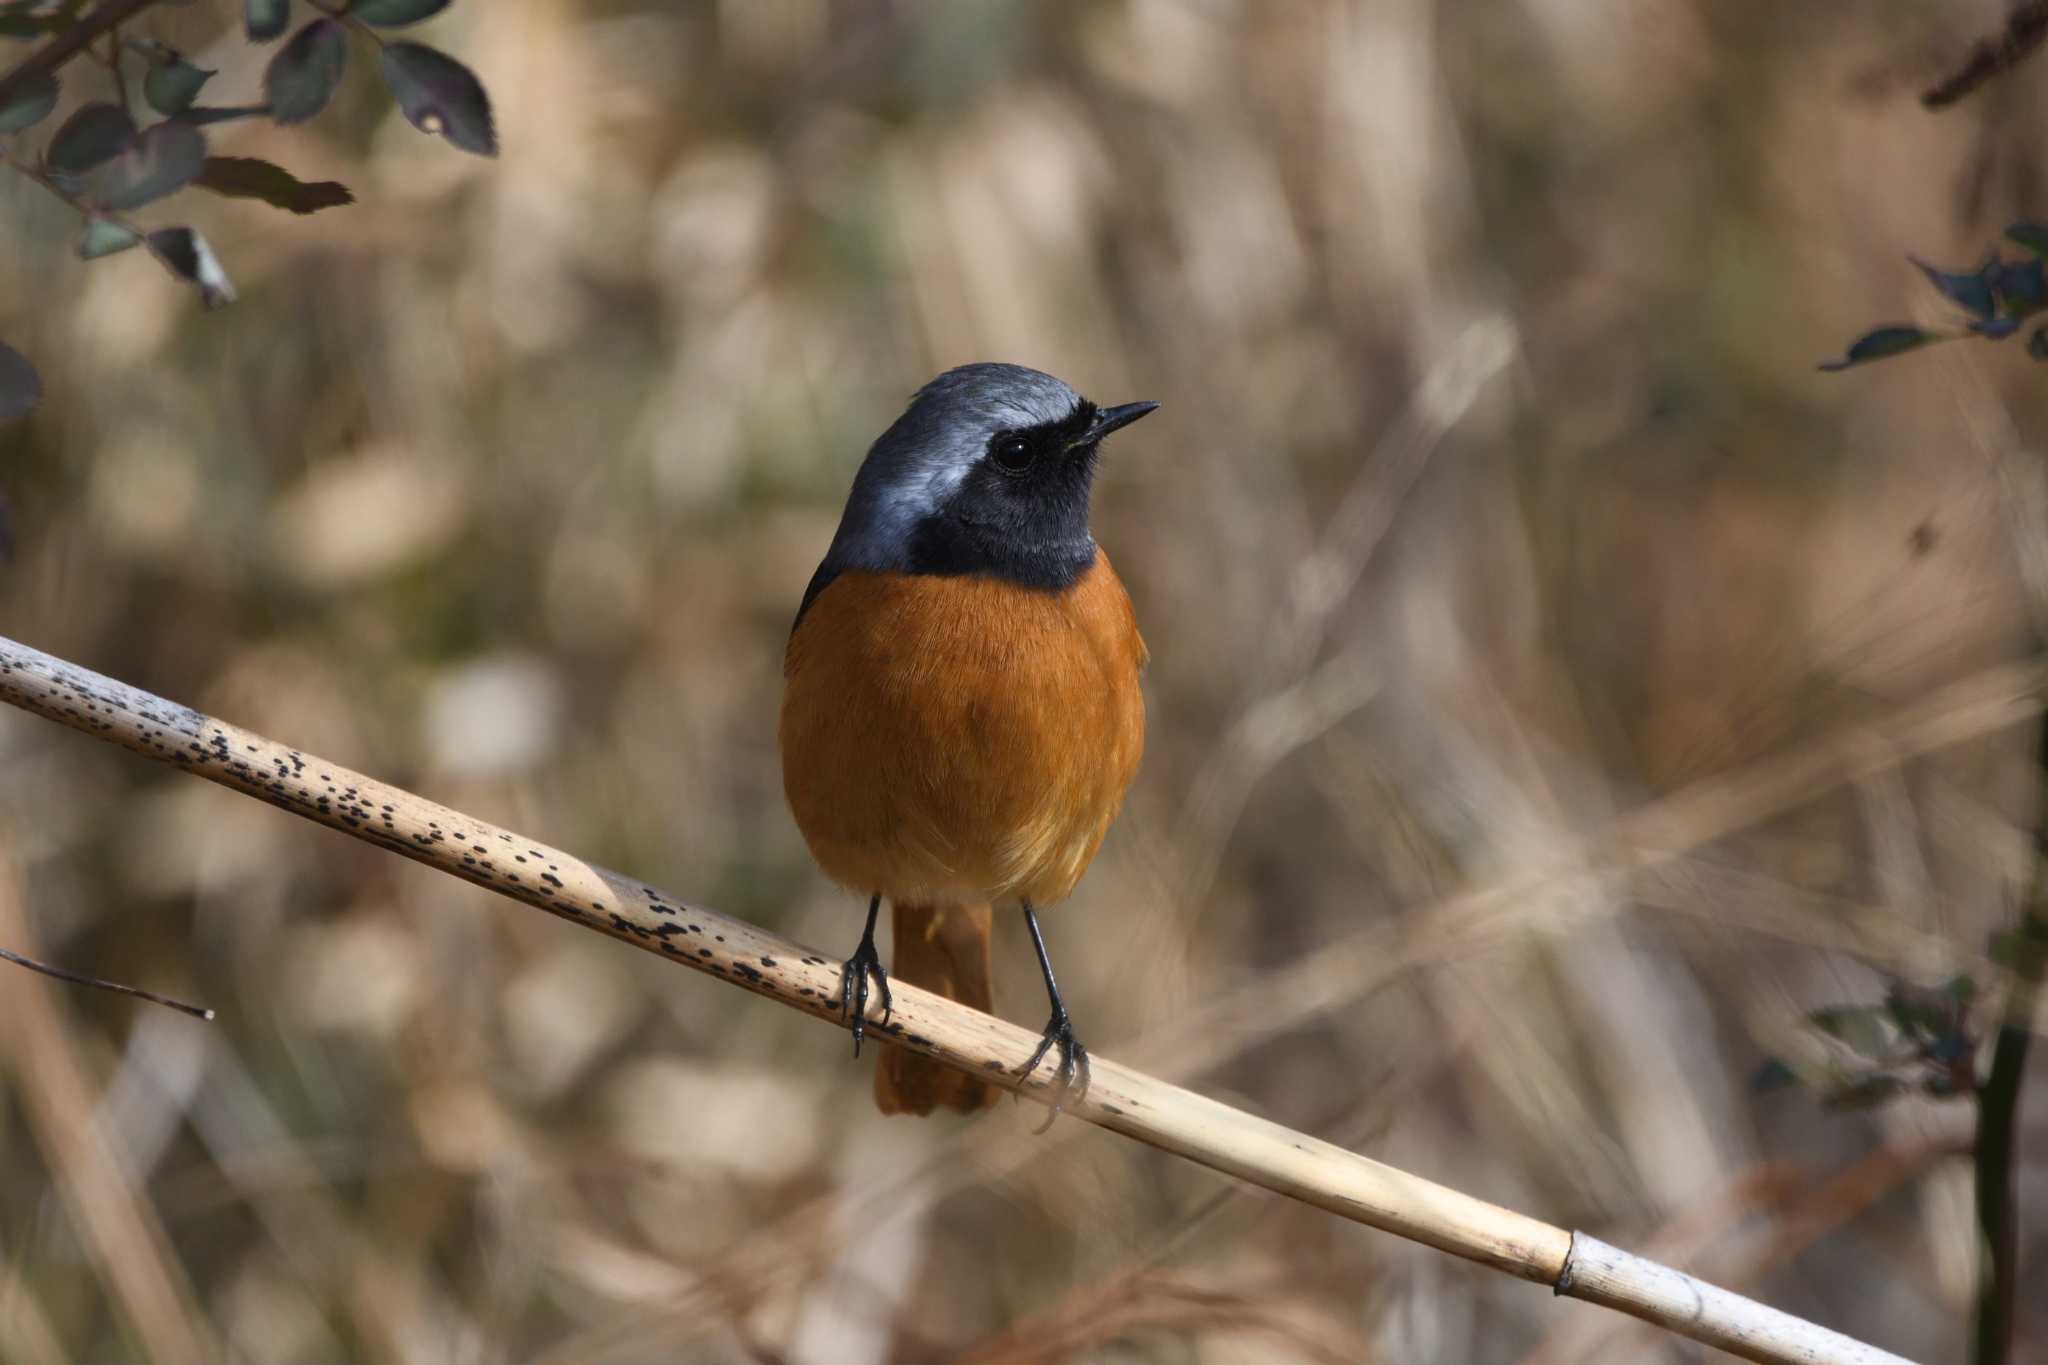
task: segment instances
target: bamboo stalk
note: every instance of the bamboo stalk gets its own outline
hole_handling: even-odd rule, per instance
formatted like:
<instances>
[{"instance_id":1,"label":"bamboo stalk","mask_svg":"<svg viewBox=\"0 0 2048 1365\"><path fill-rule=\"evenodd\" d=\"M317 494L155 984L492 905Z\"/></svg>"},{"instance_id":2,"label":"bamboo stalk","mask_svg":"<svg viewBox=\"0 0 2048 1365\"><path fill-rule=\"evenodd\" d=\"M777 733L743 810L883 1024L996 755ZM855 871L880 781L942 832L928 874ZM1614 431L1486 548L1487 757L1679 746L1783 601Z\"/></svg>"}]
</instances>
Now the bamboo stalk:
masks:
<instances>
[{"instance_id":1,"label":"bamboo stalk","mask_svg":"<svg viewBox=\"0 0 2048 1365\"><path fill-rule=\"evenodd\" d=\"M235 790L842 1026L837 1010L838 962L808 948L335 764L15 643L0 638L0 700ZM1591 1302L1618 1309L1755 1361L1803 1365L1903 1365L1899 1358L1588 1238L1483 1201L1098 1057L1089 1091L1068 1113L1274 1192ZM1023 1082L1016 1075L1037 1042L1036 1034L899 982L888 1019L873 1001L867 1028L880 1037L983 1075L993 1083L1042 1100L1050 1085L1045 1068Z\"/></svg>"}]
</instances>

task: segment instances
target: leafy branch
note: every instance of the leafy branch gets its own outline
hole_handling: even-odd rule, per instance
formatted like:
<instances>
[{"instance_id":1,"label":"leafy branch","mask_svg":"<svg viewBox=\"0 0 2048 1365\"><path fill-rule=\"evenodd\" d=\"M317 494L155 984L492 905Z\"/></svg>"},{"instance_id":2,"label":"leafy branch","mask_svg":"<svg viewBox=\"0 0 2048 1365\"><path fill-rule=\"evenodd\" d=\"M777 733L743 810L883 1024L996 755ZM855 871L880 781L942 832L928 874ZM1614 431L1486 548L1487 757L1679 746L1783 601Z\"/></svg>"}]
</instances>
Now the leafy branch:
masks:
<instances>
[{"instance_id":1,"label":"leafy branch","mask_svg":"<svg viewBox=\"0 0 2048 1365\"><path fill-rule=\"evenodd\" d=\"M2048 223L2019 222L2007 227L2004 238L2024 248L2030 255L2007 261L1994 248L1973 272L1947 272L1917 260L1913 261L1932 286L1962 314L1956 327L1929 330L1912 324L1888 324L1872 330L1853 343L1842 358L1821 363L1820 370L1837 371L1938 343L1975 337L1996 342L2015 335L2030 318L2048 308L2048 279L2044 279L2044 258L2048 256ZM2035 360L2048 360L2048 323L2030 333L2027 352Z\"/></svg>"},{"instance_id":2,"label":"leafy branch","mask_svg":"<svg viewBox=\"0 0 2048 1365\"><path fill-rule=\"evenodd\" d=\"M88 261L140 246L176 278L195 287L204 306L214 309L234 300L234 285L203 235L187 226L146 229L127 215L190 187L232 198L255 199L299 215L352 203L353 195L339 182L306 182L266 160L211 155L205 128L214 123L266 116L282 126L307 122L329 107L346 74L351 34L365 38L378 48L382 77L408 122L463 151L494 157L497 143L488 95L473 73L449 55L418 42L386 40L382 31L409 27L445 11L451 0L307 0L319 14L293 33L265 67L262 103L202 106L197 99L216 72L195 65L170 45L121 31L159 0L105 0L87 14L84 0L0 0L0 38L48 38L0 76L0 164L41 186L78 212L84 222L77 253ZM66 118L38 153L26 147L27 137L55 113L64 92L60 73L80 55L95 57L113 79L114 100L86 102ZM21 353L0 342L0 421L23 415L41 399L42 383ZM251 43L273 42L289 29L294 0L243 0L243 27ZM142 58L141 101L158 118L138 125L125 57Z\"/></svg>"}]
</instances>

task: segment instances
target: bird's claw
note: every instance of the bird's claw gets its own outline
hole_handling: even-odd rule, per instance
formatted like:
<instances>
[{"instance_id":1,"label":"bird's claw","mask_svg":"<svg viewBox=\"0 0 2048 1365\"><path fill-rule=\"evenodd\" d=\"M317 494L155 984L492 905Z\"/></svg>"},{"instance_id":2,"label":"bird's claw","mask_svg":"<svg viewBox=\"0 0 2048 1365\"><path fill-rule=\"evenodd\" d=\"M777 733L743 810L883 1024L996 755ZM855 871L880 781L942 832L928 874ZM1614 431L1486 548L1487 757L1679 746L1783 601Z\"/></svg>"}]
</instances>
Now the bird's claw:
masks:
<instances>
[{"instance_id":1,"label":"bird's claw","mask_svg":"<svg viewBox=\"0 0 2048 1365\"><path fill-rule=\"evenodd\" d=\"M1058 1058L1050 1111L1045 1122L1037 1131L1043 1133L1070 1103L1079 1103L1087 1095L1091 1079L1089 1052L1075 1036L1065 1008L1056 1006L1036 1048L1019 1073L1020 1077L1028 1079L1051 1050L1057 1048Z\"/></svg>"},{"instance_id":2,"label":"bird's claw","mask_svg":"<svg viewBox=\"0 0 2048 1365\"><path fill-rule=\"evenodd\" d=\"M854 954L843 963L840 996L841 1016L850 1019L855 1057L859 1055L865 1032L866 1012L870 996L869 974L879 986L885 1024L892 1012L893 1004L888 977L871 938L864 937Z\"/></svg>"}]
</instances>

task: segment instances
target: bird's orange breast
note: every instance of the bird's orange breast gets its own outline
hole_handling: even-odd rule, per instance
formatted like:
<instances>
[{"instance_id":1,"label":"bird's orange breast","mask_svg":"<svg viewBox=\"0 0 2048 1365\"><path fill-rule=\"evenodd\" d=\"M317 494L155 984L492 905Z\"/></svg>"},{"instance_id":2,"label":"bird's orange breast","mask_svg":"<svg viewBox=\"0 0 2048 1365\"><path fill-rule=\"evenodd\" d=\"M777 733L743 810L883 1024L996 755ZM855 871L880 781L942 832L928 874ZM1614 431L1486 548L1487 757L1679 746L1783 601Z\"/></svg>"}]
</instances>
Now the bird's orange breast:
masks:
<instances>
[{"instance_id":1,"label":"bird's orange breast","mask_svg":"<svg viewBox=\"0 0 2048 1365\"><path fill-rule=\"evenodd\" d=\"M848 572L837 577L813 600L789 642L780 735L786 793L800 829L826 874L856 891L921 902L958 903L1024 898L1043 904L1063 898L1080 878L1114 819L1142 754L1144 719L1139 677L1147 656L1127 595L1101 552L1075 585L1058 593L1031 589L990 577Z\"/></svg>"}]
</instances>

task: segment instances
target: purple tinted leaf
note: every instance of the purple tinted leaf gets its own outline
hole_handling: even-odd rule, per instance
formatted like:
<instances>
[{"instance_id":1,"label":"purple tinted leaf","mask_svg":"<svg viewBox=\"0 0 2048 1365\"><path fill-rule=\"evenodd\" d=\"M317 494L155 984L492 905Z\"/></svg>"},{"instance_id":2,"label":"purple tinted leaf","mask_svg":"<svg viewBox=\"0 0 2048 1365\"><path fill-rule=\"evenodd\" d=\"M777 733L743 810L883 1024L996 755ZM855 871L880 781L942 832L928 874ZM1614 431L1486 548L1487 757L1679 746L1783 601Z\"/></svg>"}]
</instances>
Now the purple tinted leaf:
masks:
<instances>
[{"instance_id":1,"label":"purple tinted leaf","mask_svg":"<svg viewBox=\"0 0 2048 1365\"><path fill-rule=\"evenodd\" d=\"M208 157L194 185L226 197L252 198L298 214L309 214L322 209L354 203L352 193L338 181L303 182L278 165L255 158L233 157Z\"/></svg>"},{"instance_id":2,"label":"purple tinted leaf","mask_svg":"<svg viewBox=\"0 0 2048 1365\"><path fill-rule=\"evenodd\" d=\"M339 22L325 17L303 26L270 62L265 75L264 86L272 117L280 124L294 124L311 119L327 106L339 84L345 69L347 56L347 35Z\"/></svg>"},{"instance_id":3,"label":"purple tinted leaf","mask_svg":"<svg viewBox=\"0 0 2048 1365\"><path fill-rule=\"evenodd\" d=\"M2048 263L2037 257L2016 263L1998 263L1988 273L2001 310L2012 314L2024 315L2038 310L2048 303Z\"/></svg>"},{"instance_id":4,"label":"purple tinted leaf","mask_svg":"<svg viewBox=\"0 0 2048 1365\"><path fill-rule=\"evenodd\" d=\"M0 422L13 421L25 415L41 401L43 392L40 380L33 366L21 353L5 343L0 343Z\"/></svg>"},{"instance_id":5,"label":"purple tinted leaf","mask_svg":"<svg viewBox=\"0 0 2048 1365\"><path fill-rule=\"evenodd\" d=\"M154 253L175 273L198 288L205 308L212 309L233 302L236 296L232 284L205 239L193 229L179 227L156 231L148 234L148 242Z\"/></svg>"},{"instance_id":6,"label":"purple tinted leaf","mask_svg":"<svg viewBox=\"0 0 2048 1365\"><path fill-rule=\"evenodd\" d=\"M143 131L126 150L92 175L90 196L102 209L129 210L168 195L187 185L200 173L206 158L206 139L200 129L180 120L166 120Z\"/></svg>"},{"instance_id":7,"label":"purple tinted leaf","mask_svg":"<svg viewBox=\"0 0 2048 1365\"><path fill-rule=\"evenodd\" d=\"M23 79L0 106L0 133L18 132L34 125L50 114L55 107L59 96L59 84L53 73L37 72Z\"/></svg>"},{"instance_id":8,"label":"purple tinted leaf","mask_svg":"<svg viewBox=\"0 0 2048 1365\"><path fill-rule=\"evenodd\" d=\"M1899 354L1939 341L1954 339L1945 334L1933 333L1909 325L1890 325L1873 330L1852 344L1842 360L1825 362L1818 367L1824 371L1840 371L1855 365Z\"/></svg>"},{"instance_id":9,"label":"purple tinted leaf","mask_svg":"<svg viewBox=\"0 0 2048 1365\"><path fill-rule=\"evenodd\" d=\"M59 173L82 174L110 160L130 146L136 138L136 128L128 114L116 105L97 101L81 107L57 130L45 153L46 165Z\"/></svg>"},{"instance_id":10,"label":"purple tinted leaf","mask_svg":"<svg viewBox=\"0 0 2048 1365\"><path fill-rule=\"evenodd\" d=\"M152 65L144 77L144 94L151 107L166 115L180 114L190 107L201 89L214 72L197 67L174 55L169 59Z\"/></svg>"},{"instance_id":11,"label":"purple tinted leaf","mask_svg":"<svg viewBox=\"0 0 2048 1365\"><path fill-rule=\"evenodd\" d=\"M290 0L245 0L245 22L248 35L252 42L266 42L276 38L283 32L289 22Z\"/></svg>"},{"instance_id":12,"label":"purple tinted leaf","mask_svg":"<svg viewBox=\"0 0 2048 1365\"><path fill-rule=\"evenodd\" d=\"M482 85L465 66L435 49L416 43L394 43L386 47L382 61L383 73L405 116L417 129L442 136L457 148L484 156L496 155L496 140L488 97Z\"/></svg>"},{"instance_id":13,"label":"purple tinted leaf","mask_svg":"<svg viewBox=\"0 0 2048 1365\"><path fill-rule=\"evenodd\" d=\"M1997 266L1995 260L1977 273L1965 274L1944 272L1916 259L1912 262L1942 294L1974 317L1987 318L1992 315L1994 307L1992 286L1986 275Z\"/></svg>"},{"instance_id":14,"label":"purple tinted leaf","mask_svg":"<svg viewBox=\"0 0 2048 1365\"><path fill-rule=\"evenodd\" d=\"M431 17L446 8L451 0L355 0L347 12L352 17L377 27L400 27L419 22Z\"/></svg>"},{"instance_id":15,"label":"purple tinted leaf","mask_svg":"<svg viewBox=\"0 0 2048 1365\"><path fill-rule=\"evenodd\" d=\"M1975 320L1968 324L1971 331L1992 340L2003 340L2018 331L2023 321L2021 317L2007 315L1983 320Z\"/></svg>"}]
</instances>

